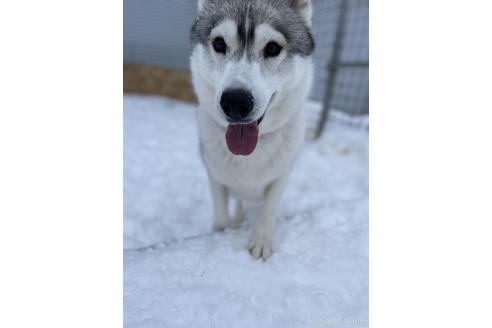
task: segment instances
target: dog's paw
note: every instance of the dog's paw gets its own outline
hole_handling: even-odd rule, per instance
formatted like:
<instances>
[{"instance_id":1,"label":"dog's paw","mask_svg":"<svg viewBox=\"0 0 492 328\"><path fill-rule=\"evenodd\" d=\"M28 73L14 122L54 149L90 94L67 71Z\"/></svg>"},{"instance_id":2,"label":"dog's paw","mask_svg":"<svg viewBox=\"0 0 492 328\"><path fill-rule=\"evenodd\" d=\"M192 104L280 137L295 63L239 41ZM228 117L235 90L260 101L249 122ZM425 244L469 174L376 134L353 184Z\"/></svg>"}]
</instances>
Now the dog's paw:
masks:
<instances>
[{"instance_id":1,"label":"dog's paw","mask_svg":"<svg viewBox=\"0 0 492 328\"><path fill-rule=\"evenodd\" d=\"M233 219L232 220L222 221L216 221L213 226L213 230L216 231L222 231L228 228L235 229L239 227L243 221L244 220Z\"/></svg>"},{"instance_id":2,"label":"dog's paw","mask_svg":"<svg viewBox=\"0 0 492 328\"><path fill-rule=\"evenodd\" d=\"M236 213L236 215L233 219L217 220L214 222L213 229L215 231L222 231L228 228L235 229L239 227L241 227L240 226L244 220L244 216L242 215L237 215Z\"/></svg>"},{"instance_id":3,"label":"dog's paw","mask_svg":"<svg viewBox=\"0 0 492 328\"><path fill-rule=\"evenodd\" d=\"M250 242L248 248L252 256L258 259L261 258L265 261L271 256L273 251L272 248L272 239L271 232L260 229L256 229L253 234Z\"/></svg>"},{"instance_id":4,"label":"dog's paw","mask_svg":"<svg viewBox=\"0 0 492 328\"><path fill-rule=\"evenodd\" d=\"M229 227L229 222L225 220L223 221L215 221L213 225L213 230L216 231L222 231Z\"/></svg>"}]
</instances>

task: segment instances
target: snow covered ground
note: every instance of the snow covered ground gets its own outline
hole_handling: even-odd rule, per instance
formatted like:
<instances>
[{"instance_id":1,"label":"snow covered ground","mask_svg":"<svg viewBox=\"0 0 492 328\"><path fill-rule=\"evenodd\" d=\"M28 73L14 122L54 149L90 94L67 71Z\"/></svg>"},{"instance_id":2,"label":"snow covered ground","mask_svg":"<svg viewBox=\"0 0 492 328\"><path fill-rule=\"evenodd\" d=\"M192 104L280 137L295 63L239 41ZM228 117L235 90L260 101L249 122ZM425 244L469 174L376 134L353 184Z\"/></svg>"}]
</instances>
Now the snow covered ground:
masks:
<instances>
[{"instance_id":1,"label":"snow covered ground","mask_svg":"<svg viewBox=\"0 0 492 328\"><path fill-rule=\"evenodd\" d=\"M247 220L241 228L212 234L211 204L206 173L199 157L194 105L179 102L160 97L124 95L124 327L249 327L362 327L368 325L368 130L349 126L336 119L329 123L321 139L307 142L296 163L283 198L274 243L274 255L266 262L252 259L246 247L258 209L247 206Z\"/></svg>"}]
</instances>

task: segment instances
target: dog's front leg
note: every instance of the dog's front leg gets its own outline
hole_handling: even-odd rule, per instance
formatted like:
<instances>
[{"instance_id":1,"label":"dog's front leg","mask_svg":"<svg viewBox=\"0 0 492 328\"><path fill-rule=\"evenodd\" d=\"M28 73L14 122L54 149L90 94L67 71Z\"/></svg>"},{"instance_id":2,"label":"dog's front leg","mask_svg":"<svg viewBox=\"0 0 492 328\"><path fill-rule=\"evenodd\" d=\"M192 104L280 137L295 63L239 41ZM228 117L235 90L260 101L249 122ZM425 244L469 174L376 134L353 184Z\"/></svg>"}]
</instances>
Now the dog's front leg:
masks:
<instances>
[{"instance_id":1,"label":"dog's front leg","mask_svg":"<svg viewBox=\"0 0 492 328\"><path fill-rule=\"evenodd\" d=\"M288 178L288 174L271 183L265 190L264 199L261 210L260 220L256 225L253 232L249 246L250 253L256 258L262 257L265 261L272 255L272 248L273 234L277 211L282 193Z\"/></svg>"},{"instance_id":2,"label":"dog's front leg","mask_svg":"<svg viewBox=\"0 0 492 328\"><path fill-rule=\"evenodd\" d=\"M213 230L222 230L226 228L229 223L228 204L228 192L227 187L223 185L214 180L214 178L209 174L209 178L213 203L213 209L214 221Z\"/></svg>"}]
</instances>

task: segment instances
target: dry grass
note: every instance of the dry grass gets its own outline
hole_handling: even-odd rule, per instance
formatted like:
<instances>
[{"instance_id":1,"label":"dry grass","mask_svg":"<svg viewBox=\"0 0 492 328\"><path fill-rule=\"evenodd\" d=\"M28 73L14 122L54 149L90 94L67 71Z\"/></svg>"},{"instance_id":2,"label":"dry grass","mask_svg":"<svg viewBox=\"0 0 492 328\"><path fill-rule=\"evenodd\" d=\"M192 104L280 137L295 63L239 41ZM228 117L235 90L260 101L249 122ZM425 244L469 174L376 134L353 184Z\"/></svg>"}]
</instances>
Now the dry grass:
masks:
<instances>
[{"instance_id":1,"label":"dry grass","mask_svg":"<svg viewBox=\"0 0 492 328\"><path fill-rule=\"evenodd\" d=\"M194 94L191 82L191 76L189 70L180 70L137 64L124 64L123 72L124 80L124 93L135 93L156 95L160 95L191 102L197 102L196 98Z\"/></svg>"}]
</instances>

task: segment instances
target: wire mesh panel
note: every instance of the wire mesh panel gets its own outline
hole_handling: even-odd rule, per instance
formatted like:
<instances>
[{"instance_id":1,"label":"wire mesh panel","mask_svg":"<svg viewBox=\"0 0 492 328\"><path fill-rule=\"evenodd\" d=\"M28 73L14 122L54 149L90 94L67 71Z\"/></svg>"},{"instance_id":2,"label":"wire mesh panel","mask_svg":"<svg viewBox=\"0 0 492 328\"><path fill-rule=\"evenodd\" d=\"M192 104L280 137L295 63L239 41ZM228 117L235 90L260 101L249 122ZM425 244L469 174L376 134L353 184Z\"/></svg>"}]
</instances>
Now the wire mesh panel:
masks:
<instances>
[{"instance_id":1,"label":"wire mesh panel","mask_svg":"<svg viewBox=\"0 0 492 328\"><path fill-rule=\"evenodd\" d=\"M334 109L342 111L352 115L368 114L368 73L369 69L368 56L368 0L316 0L312 2L316 9L314 14L313 21L317 44L317 51L315 55L316 74L312 98L324 102L323 108L319 121L317 136L321 133L330 110Z\"/></svg>"},{"instance_id":2,"label":"wire mesh panel","mask_svg":"<svg viewBox=\"0 0 492 328\"><path fill-rule=\"evenodd\" d=\"M315 68L315 74L311 97L314 101L323 101L326 89L327 73L326 69L329 61L332 56L334 41L337 28L337 21L339 13L336 1L330 0L313 0L313 27L316 44L316 48L313 56Z\"/></svg>"}]
</instances>

